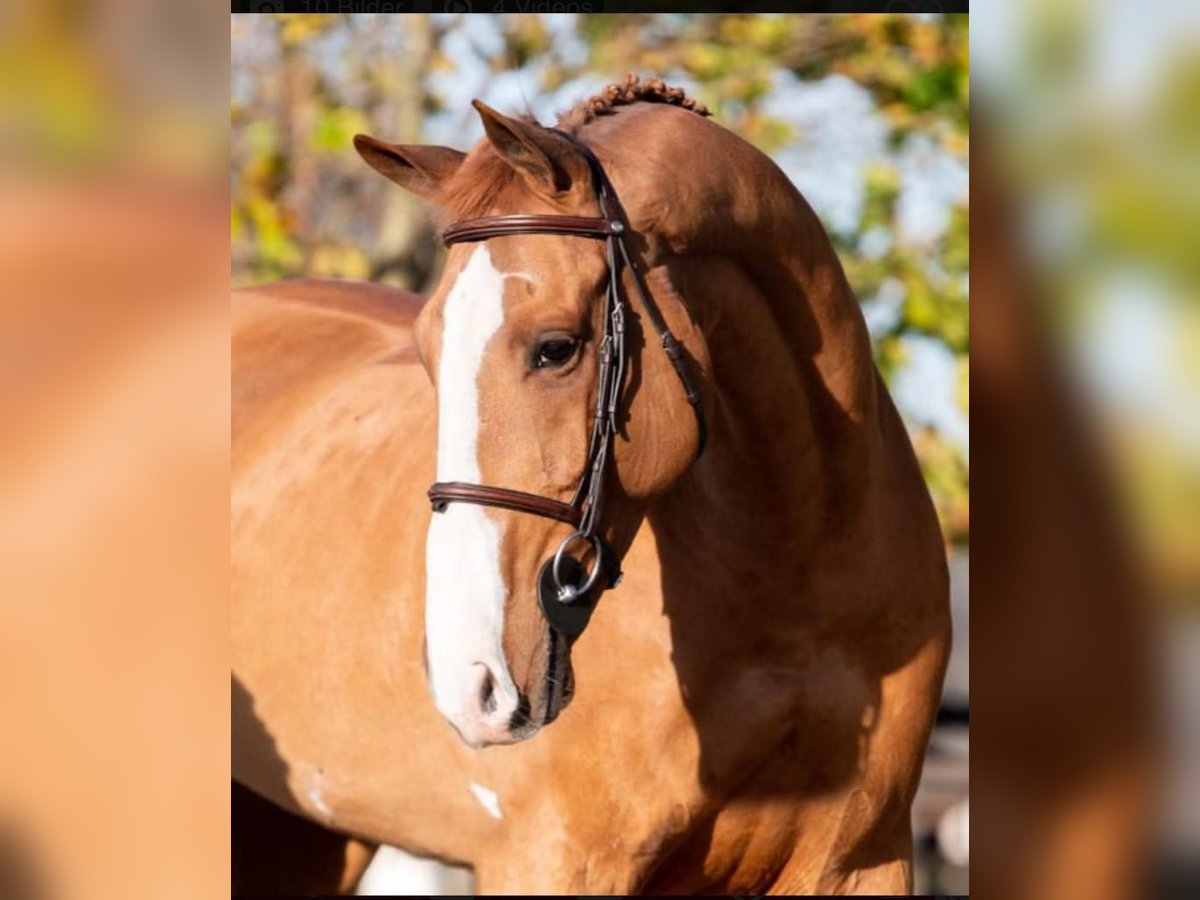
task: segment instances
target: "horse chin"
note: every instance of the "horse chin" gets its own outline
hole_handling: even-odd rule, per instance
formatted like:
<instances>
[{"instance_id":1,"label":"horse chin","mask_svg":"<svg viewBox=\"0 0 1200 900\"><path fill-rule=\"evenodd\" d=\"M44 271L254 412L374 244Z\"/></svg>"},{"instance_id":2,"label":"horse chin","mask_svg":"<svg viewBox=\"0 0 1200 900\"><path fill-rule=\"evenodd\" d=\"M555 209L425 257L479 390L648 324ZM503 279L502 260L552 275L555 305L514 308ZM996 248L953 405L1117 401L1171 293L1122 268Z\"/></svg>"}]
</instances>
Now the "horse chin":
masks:
<instances>
[{"instance_id":1,"label":"horse chin","mask_svg":"<svg viewBox=\"0 0 1200 900\"><path fill-rule=\"evenodd\" d=\"M541 729L543 723L531 719L519 711L507 724L487 724L474 721L458 722L447 716L446 721L451 725L460 740L470 748L477 750L489 747L515 744L529 739Z\"/></svg>"},{"instance_id":2,"label":"horse chin","mask_svg":"<svg viewBox=\"0 0 1200 900\"><path fill-rule=\"evenodd\" d=\"M469 747L476 750L481 750L489 747L511 745L525 741L534 736L542 728L540 724L529 722L500 733L495 732L484 735L470 735L466 734L455 726L456 731L463 742Z\"/></svg>"},{"instance_id":3,"label":"horse chin","mask_svg":"<svg viewBox=\"0 0 1200 900\"><path fill-rule=\"evenodd\" d=\"M522 742L531 738L541 730L542 725L534 722L530 722L515 727L510 730L510 736L508 740L504 742L509 744Z\"/></svg>"}]
</instances>

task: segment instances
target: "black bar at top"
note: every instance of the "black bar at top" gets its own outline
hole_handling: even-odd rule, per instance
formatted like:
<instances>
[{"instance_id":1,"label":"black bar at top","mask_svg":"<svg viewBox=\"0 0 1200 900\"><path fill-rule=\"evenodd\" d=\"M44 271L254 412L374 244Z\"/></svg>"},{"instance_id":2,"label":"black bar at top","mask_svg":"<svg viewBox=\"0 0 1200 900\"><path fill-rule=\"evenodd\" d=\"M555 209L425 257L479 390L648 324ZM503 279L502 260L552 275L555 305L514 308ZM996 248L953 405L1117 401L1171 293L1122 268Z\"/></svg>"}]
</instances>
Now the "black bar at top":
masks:
<instances>
[{"instance_id":1,"label":"black bar at top","mask_svg":"<svg viewBox=\"0 0 1200 900\"><path fill-rule=\"evenodd\" d=\"M677 13L743 13L750 12L813 13L887 12L904 14L921 13L969 13L969 0L790 0L640 0L231 0L231 12L246 14L297 13L462 13L484 14L505 13Z\"/></svg>"}]
</instances>

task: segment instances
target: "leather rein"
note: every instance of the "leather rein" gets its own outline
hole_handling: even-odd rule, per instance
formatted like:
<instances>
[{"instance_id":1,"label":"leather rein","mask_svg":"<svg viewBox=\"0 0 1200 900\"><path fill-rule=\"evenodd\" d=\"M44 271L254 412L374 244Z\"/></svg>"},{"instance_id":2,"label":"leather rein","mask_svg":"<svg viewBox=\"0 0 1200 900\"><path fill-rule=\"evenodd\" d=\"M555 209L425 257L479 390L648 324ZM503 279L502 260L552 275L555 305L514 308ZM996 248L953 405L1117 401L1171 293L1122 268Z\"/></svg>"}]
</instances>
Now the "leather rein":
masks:
<instances>
[{"instance_id":1,"label":"leather rein","mask_svg":"<svg viewBox=\"0 0 1200 900\"><path fill-rule=\"evenodd\" d=\"M443 513L450 503L458 502L489 506L552 519L572 526L575 530L563 540L554 556L543 564L538 581L539 602L550 624L570 637L581 633L602 591L615 587L621 578L619 557L600 533L605 478L614 440L620 426L621 397L626 361L626 305L620 293L622 267L628 270L644 315L657 333L695 415L698 428L697 458L704 450L707 429L699 391L682 350L632 262L624 238L629 232L628 222L612 185L592 150L575 137L556 129L549 129L577 147L588 162L601 215L597 217L554 215L511 215L476 218L457 222L442 233L445 245L482 241L501 236L542 234L572 236L605 241L609 276L606 290L603 334L598 348L599 366L597 394L586 468L570 503L511 489L460 482L436 482L427 491L434 511ZM564 551L578 541L591 545L596 556L590 572Z\"/></svg>"}]
</instances>

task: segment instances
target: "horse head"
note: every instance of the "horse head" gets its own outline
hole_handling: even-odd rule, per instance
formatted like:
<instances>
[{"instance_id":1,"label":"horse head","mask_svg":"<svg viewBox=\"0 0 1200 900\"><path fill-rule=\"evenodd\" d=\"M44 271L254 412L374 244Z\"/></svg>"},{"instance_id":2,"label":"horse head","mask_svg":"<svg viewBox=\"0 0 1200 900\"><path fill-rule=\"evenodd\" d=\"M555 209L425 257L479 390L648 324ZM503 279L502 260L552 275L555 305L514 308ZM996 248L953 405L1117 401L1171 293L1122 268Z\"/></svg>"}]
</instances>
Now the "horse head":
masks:
<instances>
[{"instance_id":1,"label":"horse head","mask_svg":"<svg viewBox=\"0 0 1200 900\"><path fill-rule=\"evenodd\" d=\"M432 202L470 234L450 248L442 275L416 325L419 354L436 390L438 417L435 510L427 535L425 629L427 674L436 706L469 745L480 746L524 740L555 719L574 695L571 649L601 592L616 582L619 564L651 502L676 484L693 462L704 437L699 388L689 372L707 359L703 338L665 277L655 277L656 241L638 227L641 209L664 215L643 173L631 187L632 205L621 211L614 190L606 202L600 183L613 188L594 153L611 158L615 146L588 148L572 135L502 115L475 101L487 135L468 155L444 147L395 145L360 134L354 144L368 164L399 185ZM490 217L520 215L559 225L570 217L624 233L625 243L555 227L491 232L478 224ZM652 346L669 339L668 355Z\"/></svg>"}]
</instances>

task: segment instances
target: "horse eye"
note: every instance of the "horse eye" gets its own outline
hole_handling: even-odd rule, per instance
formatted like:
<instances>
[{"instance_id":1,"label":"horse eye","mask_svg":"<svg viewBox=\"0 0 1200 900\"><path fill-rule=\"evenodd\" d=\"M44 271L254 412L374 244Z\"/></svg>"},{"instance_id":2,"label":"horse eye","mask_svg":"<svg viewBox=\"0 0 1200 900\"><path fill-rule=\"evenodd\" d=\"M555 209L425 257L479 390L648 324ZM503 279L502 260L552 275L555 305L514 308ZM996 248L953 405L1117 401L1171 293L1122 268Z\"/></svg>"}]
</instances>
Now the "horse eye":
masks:
<instances>
[{"instance_id":1,"label":"horse eye","mask_svg":"<svg viewBox=\"0 0 1200 900\"><path fill-rule=\"evenodd\" d=\"M534 367L539 368L557 367L563 365L572 359L578 346L578 341L573 338L552 338L540 342L535 349L533 361Z\"/></svg>"}]
</instances>

